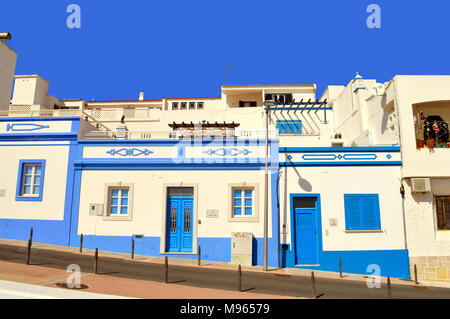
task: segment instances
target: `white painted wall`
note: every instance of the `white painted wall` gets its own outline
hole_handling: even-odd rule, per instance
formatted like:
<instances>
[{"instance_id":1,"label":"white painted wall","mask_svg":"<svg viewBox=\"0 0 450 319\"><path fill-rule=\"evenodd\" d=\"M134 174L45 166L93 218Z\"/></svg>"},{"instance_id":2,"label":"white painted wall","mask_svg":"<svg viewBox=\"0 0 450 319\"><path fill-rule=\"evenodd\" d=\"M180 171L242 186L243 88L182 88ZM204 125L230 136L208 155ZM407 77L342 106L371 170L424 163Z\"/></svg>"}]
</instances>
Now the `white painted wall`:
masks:
<instances>
[{"instance_id":1,"label":"white painted wall","mask_svg":"<svg viewBox=\"0 0 450 319\"><path fill-rule=\"evenodd\" d=\"M82 176L79 212L78 234L93 235L101 235L130 236L134 234L143 234L147 236L160 236L165 224L165 208L164 184L197 184L198 198L194 198L194 202L197 206L198 220L202 220L200 225L194 219L194 225L197 229L198 237L220 237L229 238L232 232L252 232L255 237L263 237L263 211L264 171L204 171L195 170L191 171L83 171ZM117 221L103 220L103 216L89 216L89 203L104 203L105 193L105 183L134 183L133 206L133 219L129 221ZM258 206L259 220L255 222L230 222L227 218L231 203L229 199L229 184L245 183L251 184L259 184L258 198ZM219 209L219 218L206 218L206 209ZM269 219L269 229L271 229L271 219Z\"/></svg>"},{"instance_id":2,"label":"white painted wall","mask_svg":"<svg viewBox=\"0 0 450 319\"><path fill-rule=\"evenodd\" d=\"M49 83L39 76L37 75L17 75L14 77L15 79L13 96L11 101L13 105L33 105L40 106L43 108L48 108L47 99L48 89Z\"/></svg>"},{"instance_id":3,"label":"white painted wall","mask_svg":"<svg viewBox=\"0 0 450 319\"><path fill-rule=\"evenodd\" d=\"M433 195L450 196L450 178L433 178L431 181L432 192L422 193L411 193L410 179L407 179L404 184L405 190L405 204L406 222L407 240L410 256L450 256L450 231L446 230L437 230L436 211Z\"/></svg>"},{"instance_id":4,"label":"white painted wall","mask_svg":"<svg viewBox=\"0 0 450 319\"><path fill-rule=\"evenodd\" d=\"M64 213L64 206L66 191L66 183L69 146L0 146L0 158L2 158L2 164L0 168L0 189L6 189L6 197L0 197L0 218L11 219L31 219L54 220L62 220ZM46 161L43 190L43 195L42 202L34 201L15 201L17 181L19 170L19 159L45 159ZM1 142L2 145L9 144L42 144L42 142ZM45 144L61 144L65 142L45 142Z\"/></svg>"},{"instance_id":5,"label":"white painted wall","mask_svg":"<svg viewBox=\"0 0 450 319\"><path fill-rule=\"evenodd\" d=\"M437 177L450 176L450 166L445 164L450 162L450 149L436 149L431 152L427 149L417 149L414 125L413 105L419 103L434 101L450 101L450 76L396 76L393 80L393 88L396 93L396 103L398 108L401 131L400 130L403 161L404 161L403 172L404 177L424 176ZM428 111L424 106L424 113Z\"/></svg>"}]
</instances>

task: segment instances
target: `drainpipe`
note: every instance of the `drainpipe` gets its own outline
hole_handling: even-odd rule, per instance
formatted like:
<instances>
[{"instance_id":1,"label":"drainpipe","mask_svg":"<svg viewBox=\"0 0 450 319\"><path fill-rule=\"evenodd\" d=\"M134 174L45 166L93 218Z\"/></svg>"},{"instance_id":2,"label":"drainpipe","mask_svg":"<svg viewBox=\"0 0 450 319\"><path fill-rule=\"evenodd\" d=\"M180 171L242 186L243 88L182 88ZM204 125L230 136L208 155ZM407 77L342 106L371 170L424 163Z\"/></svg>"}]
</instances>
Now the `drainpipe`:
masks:
<instances>
[{"instance_id":1,"label":"drainpipe","mask_svg":"<svg viewBox=\"0 0 450 319\"><path fill-rule=\"evenodd\" d=\"M280 167L278 167L278 172L276 190L277 206L277 210L278 228L278 250L277 248L278 254L278 268L281 268L280 257L280 214L280 209L279 190L279 183L282 172L280 171Z\"/></svg>"}]
</instances>

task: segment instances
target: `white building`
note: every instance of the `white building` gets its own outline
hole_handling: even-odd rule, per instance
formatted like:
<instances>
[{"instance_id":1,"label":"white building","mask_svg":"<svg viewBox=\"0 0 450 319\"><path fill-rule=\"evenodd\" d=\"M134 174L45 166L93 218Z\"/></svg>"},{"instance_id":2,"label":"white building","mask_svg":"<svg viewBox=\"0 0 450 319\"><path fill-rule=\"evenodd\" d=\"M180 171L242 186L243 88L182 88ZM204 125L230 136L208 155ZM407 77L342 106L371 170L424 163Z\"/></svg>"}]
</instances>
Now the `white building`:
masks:
<instances>
[{"instance_id":1,"label":"white building","mask_svg":"<svg viewBox=\"0 0 450 319\"><path fill-rule=\"evenodd\" d=\"M37 76L15 76L16 83L9 111L3 112L0 121L0 154L9 161L0 171L0 204L1 210L0 237L26 239L32 226L36 241L78 246L83 235L83 247L130 253L132 240L135 244L135 253L156 256L167 255L195 259L200 245L202 259L262 265L263 261L265 118L264 101L276 99L278 104L270 109L269 134L269 207L269 266L293 267L338 271L340 259L344 272L367 274L379 271L382 276L410 278L410 267L417 263L420 275L435 256L442 264L448 253L445 230L436 228L432 192L410 194L411 178L431 178L430 186L435 197L446 195L445 170L418 164L417 157L422 155L427 163L440 163L436 156L446 151L435 147L433 155L424 149L416 149L413 115L420 109L427 115L445 108L445 102L425 102L448 100L444 93L447 77L397 77L383 85L358 76L346 86L329 86L317 101L315 85L223 85L220 97L164 97L159 100L145 100L144 94L131 101L92 101L60 99L47 95L48 82ZM427 265L421 263L419 256L426 257ZM401 185L406 191L402 199ZM439 113L445 120L447 113Z\"/></svg>"}]
</instances>

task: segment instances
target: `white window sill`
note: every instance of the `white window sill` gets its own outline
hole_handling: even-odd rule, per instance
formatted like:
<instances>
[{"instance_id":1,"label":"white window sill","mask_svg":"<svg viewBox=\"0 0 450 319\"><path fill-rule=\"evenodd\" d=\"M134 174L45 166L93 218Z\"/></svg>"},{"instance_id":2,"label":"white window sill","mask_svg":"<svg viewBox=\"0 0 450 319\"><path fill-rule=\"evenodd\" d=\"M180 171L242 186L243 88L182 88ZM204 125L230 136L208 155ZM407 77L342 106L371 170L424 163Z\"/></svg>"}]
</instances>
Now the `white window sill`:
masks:
<instances>
[{"instance_id":1,"label":"white window sill","mask_svg":"<svg viewBox=\"0 0 450 319\"><path fill-rule=\"evenodd\" d=\"M381 229L378 230L345 230L345 233L382 233L385 231Z\"/></svg>"},{"instance_id":2,"label":"white window sill","mask_svg":"<svg viewBox=\"0 0 450 319\"><path fill-rule=\"evenodd\" d=\"M228 220L231 222L258 222L258 217L254 216L250 216L248 217L232 217Z\"/></svg>"},{"instance_id":3,"label":"white window sill","mask_svg":"<svg viewBox=\"0 0 450 319\"><path fill-rule=\"evenodd\" d=\"M119 215L117 216L103 216L103 220L108 221L130 221L132 220L132 216L127 215L123 216Z\"/></svg>"}]
</instances>

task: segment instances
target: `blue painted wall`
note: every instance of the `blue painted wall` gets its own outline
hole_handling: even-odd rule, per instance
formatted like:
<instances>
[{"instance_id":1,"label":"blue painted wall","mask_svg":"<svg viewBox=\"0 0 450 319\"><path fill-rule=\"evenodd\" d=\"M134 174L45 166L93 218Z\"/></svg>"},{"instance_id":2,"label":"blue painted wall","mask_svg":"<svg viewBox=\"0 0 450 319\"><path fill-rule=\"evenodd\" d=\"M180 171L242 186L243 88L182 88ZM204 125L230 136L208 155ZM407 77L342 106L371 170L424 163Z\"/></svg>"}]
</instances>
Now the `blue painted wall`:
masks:
<instances>
[{"instance_id":1,"label":"blue painted wall","mask_svg":"<svg viewBox=\"0 0 450 319\"><path fill-rule=\"evenodd\" d=\"M294 252L289 245L289 250L282 251L282 266L285 267L318 270L339 272L339 258L342 258L343 270L344 273L371 274L371 272L367 272L367 266L371 264L376 264L380 266L381 270L381 276L406 279L410 279L409 261L407 249L401 250L347 251L319 251L319 260L320 266L310 267L296 267L295 264Z\"/></svg>"}]
</instances>

